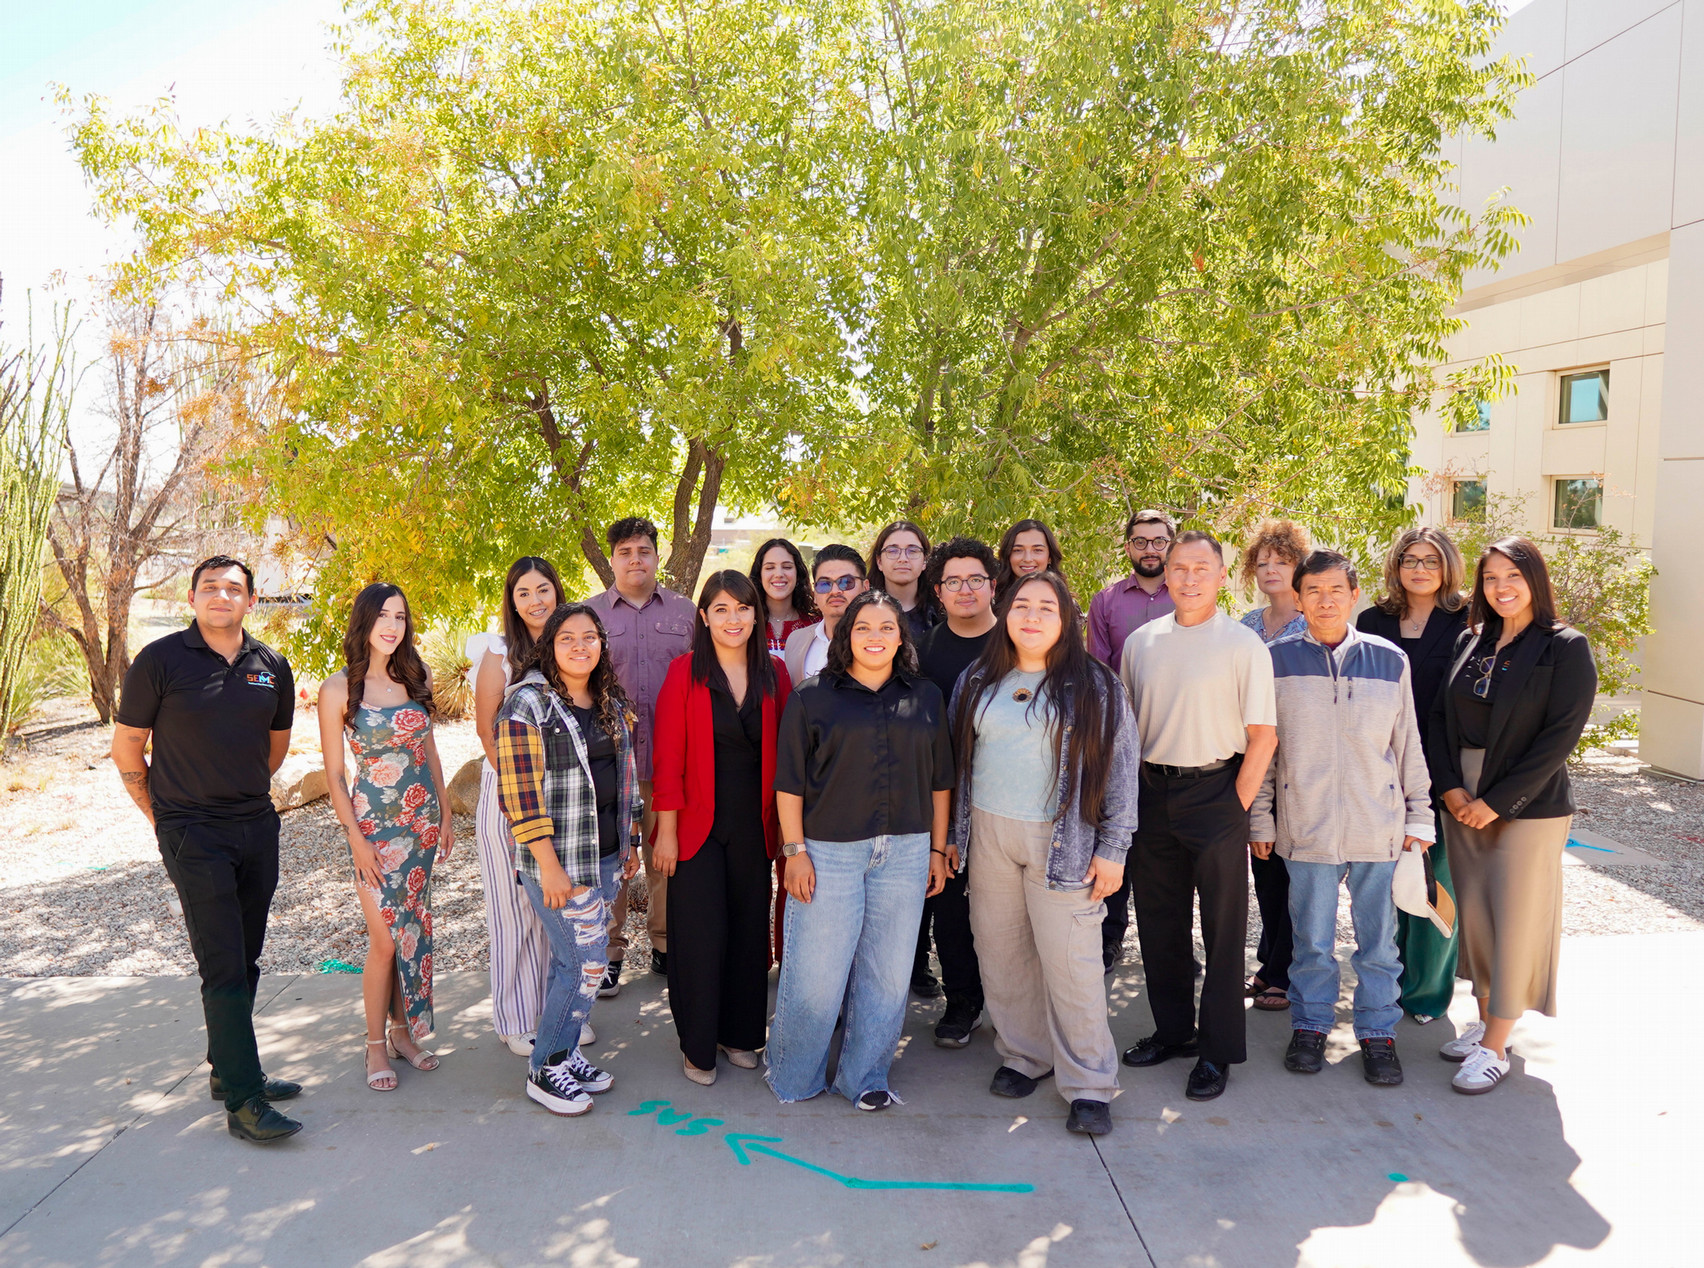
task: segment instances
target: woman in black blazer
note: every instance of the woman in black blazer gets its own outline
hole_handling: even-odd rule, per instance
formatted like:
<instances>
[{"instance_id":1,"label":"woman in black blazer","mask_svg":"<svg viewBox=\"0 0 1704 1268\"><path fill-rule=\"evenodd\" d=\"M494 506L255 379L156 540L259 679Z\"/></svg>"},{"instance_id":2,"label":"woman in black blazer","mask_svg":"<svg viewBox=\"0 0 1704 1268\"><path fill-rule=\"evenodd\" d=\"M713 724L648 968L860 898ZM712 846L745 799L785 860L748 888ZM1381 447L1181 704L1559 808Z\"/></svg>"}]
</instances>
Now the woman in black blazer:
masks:
<instances>
[{"instance_id":1,"label":"woman in black blazer","mask_svg":"<svg viewBox=\"0 0 1704 1268\"><path fill-rule=\"evenodd\" d=\"M1460 972L1472 981L1481 1019L1441 1049L1441 1056L1463 1062L1452 1086L1467 1095L1488 1092L1509 1072L1508 1037L1517 1019L1530 1007L1554 1016L1561 916L1561 860L1575 808L1565 765L1592 713L1598 676L1586 637L1556 619L1554 595L1542 554L1527 538L1509 537L1492 544L1478 562L1468 624L1428 726L1427 755L1434 789L1448 813L1444 823L1457 889Z\"/></svg>"},{"instance_id":2,"label":"woman in black blazer","mask_svg":"<svg viewBox=\"0 0 1704 1268\"><path fill-rule=\"evenodd\" d=\"M1460 552L1447 534L1434 526L1409 529L1396 539L1384 564L1384 592L1357 619L1357 630L1386 639L1403 649L1410 663L1415 714L1423 744L1426 738L1432 708L1455 655L1456 642L1466 625L1467 605L1463 593L1464 567ZM1402 964L1402 1007L1422 1025L1446 1012L1454 993L1457 958L1456 939L1440 933L1431 920L1398 912L1397 942ZM1453 897L1455 892L1442 831L1426 856L1438 885Z\"/></svg>"}]
</instances>

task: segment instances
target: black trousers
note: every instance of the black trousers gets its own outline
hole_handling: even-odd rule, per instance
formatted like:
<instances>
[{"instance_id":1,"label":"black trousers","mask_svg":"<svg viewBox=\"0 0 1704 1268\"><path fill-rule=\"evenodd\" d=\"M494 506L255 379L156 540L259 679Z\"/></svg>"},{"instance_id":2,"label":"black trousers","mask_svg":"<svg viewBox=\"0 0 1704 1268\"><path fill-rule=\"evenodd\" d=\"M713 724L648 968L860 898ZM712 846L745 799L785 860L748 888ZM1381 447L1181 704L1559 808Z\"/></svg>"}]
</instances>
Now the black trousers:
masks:
<instances>
[{"instance_id":1,"label":"black trousers","mask_svg":"<svg viewBox=\"0 0 1704 1268\"><path fill-rule=\"evenodd\" d=\"M1103 967L1111 968L1121 953L1128 928L1133 869L1127 865L1120 888L1107 896L1104 901L1105 909L1102 924L1102 953Z\"/></svg>"},{"instance_id":2,"label":"black trousers","mask_svg":"<svg viewBox=\"0 0 1704 1268\"><path fill-rule=\"evenodd\" d=\"M1258 976L1267 986L1288 989L1290 964L1293 952L1293 938L1288 902L1289 884L1287 868L1283 858L1274 853L1265 860L1250 856L1255 895L1262 922L1262 930L1257 950Z\"/></svg>"},{"instance_id":3,"label":"black trousers","mask_svg":"<svg viewBox=\"0 0 1704 1268\"><path fill-rule=\"evenodd\" d=\"M683 1055L698 1069L715 1069L717 1046L753 1051L765 1047L768 997L770 866L761 833L753 839L732 843L710 836L690 858L679 862L667 888L666 907L670 941L667 976L669 1001Z\"/></svg>"},{"instance_id":4,"label":"black trousers","mask_svg":"<svg viewBox=\"0 0 1704 1268\"><path fill-rule=\"evenodd\" d=\"M156 826L156 836L167 873L179 894L191 948L199 971L210 1062L223 1083L227 1108L233 1110L260 1093L265 1084L253 1024L253 1010L269 908L278 882L280 819L270 813L244 821L201 820Z\"/></svg>"},{"instance_id":5,"label":"black trousers","mask_svg":"<svg viewBox=\"0 0 1704 1268\"><path fill-rule=\"evenodd\" d=\"M948 1001L963 1000L979 1011L984 1007L984 996L971 925L965 871L961 869L947 880L941 893L925 900L920 926L913 976L927 969L932 927L934 946L941 963L943 991Z\"/></svg>"},{"instance_id":6,"label":"black trousers","mask_svg":"<svg viewBox=\"0 0 1704 1268\"><path fill-rule=\"evenodd\" d=\"M1141 767L1137 828L1131 853L1134 862L1132 891L1149 998L1160 1042L1181 1043L1198 1034L1201 1059L1224 1064L1246 1061L1246 1021L1243 996L1248 881L1247 852L1248 815L1235 788L1239 761L1200 778L1169 778L1145 764ZM1201 987L1198 1021L1194 999L1193 898L1199 894L1206 965Z\"/></svg>"}]
</instances>

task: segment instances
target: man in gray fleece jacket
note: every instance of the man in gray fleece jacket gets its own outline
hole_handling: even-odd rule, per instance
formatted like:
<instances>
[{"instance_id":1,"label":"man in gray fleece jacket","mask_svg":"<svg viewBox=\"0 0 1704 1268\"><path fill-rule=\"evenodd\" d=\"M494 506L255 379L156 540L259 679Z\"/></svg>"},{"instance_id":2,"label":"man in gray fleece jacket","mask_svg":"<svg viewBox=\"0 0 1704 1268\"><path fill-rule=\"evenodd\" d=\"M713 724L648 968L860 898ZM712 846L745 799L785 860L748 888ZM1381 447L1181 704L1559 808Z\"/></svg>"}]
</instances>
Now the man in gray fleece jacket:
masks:
<instances>
[{"instance_id":1,"label":"man in gray fleece jacket","mask_svg":"<svg viewBox=\"0 0 1704 1268\"><path fill-rule=\"evenodd\" d=\"M1393 1037L1400 1014L1400 972L1392 884L1400 852L1430 846L1435 832L1429 781L1414 713L1407 656L1392 642L1356 631L1349 621L1361 593L1352 561L1335 552L1315 550L1297 567L1293 582L1308 629L1272 644L1277 708L1278 751L1250 811L1251 851L1264 859L1274 850L1287 861L1294 952L1289 978L1293 1034L1284 1065L1299 1074L1322 1070L1326 1037L1334 1025L1340 979L1335 947L1338 888L1347 881L1356 936L1354 1020L1366 1081L1382 1086L1403 1082Z\"/></svg>"}]
</instances>

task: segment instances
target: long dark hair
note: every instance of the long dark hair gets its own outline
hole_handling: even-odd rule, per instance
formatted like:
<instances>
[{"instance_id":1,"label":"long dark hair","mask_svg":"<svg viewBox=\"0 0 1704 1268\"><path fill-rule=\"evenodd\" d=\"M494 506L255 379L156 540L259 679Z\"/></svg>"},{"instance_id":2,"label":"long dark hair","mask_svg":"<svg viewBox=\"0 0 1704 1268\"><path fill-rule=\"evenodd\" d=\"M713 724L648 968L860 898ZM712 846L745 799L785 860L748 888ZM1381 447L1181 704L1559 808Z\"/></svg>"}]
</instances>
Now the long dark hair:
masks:
<instances>
[{"instance_id":1,"label":"long dark hair","mask_svg":"<svg viewBox=\"0 0 1704 1268\"><path fill-rule=\"evenodd\" d=\"M1002 537L997 551L999 571L995 579L996 594L1003 594L1015 576L1010 563L1010 556L1018 535L1024 532L1035 531L1042 533L1049 551L1049 561L1044 571L1062 573L1063 553L1056 536L1049 526L1037 519L1025 518L1011 525Z\"/></svg>"},{"instance_id":2,"label":"long dark hair","mask_svg":"<svg viewBox=\"0 0 1704 1268\"><path fill-rule=\"evenodd\" d=\"M634 714L632 703L620 683L609 654L609 642L606 629L596 609L581 601L558 605L548 619L537 642L531 649L528 667L538 669L553 692L568 699L554 655L554 639L567 619L579 615L591 617L600 642L599 658L589 678L588 689L593 701L593 712L610 737L618 735L621 729L631 727Z\"/></svg>"},{"instance_id":3,"label":"long dark hair","mask_svg":"<svg viewBox=\"0 0 1704 1268\"><path fill-rule=\"evenodd\" d=\"M968 675L981 675L976 687L962 695L955 726L955 751L961 770L973 768L978 707L1017 666L1017 653L1006 623L1018 593L1029 583L1041 582L1052 587L1060 607L1061 635L1047 655L1044 679L1030 707L1034 709L1046 696L1055 770L1059 769L1062 734L1060 703L1069 699L1073 721L1064 765L1069 778L1078 782L1077 794L1082 818L1091 824L1100 825L1119 719L1117 692L1124 690L1107 666L1089 654L1081 632L1081 613L1065 578L1051 570L1044 570L1003 591L995 603L996 628ZM1072 789L1058 789L1062 808Z\"/></svg>"},{"instance_id":4,"label":"long dark hair","mask_svg":"<svg viewBox=\"0 0 1704 1268\"><path fill-rule=\"evenodd\" d=\"M514 603L513 594L516 584L529 573L538 572L553 586L559 604L565 600L562 584L556 569L546 558L534 556L524 556L517 559L509 568L504 581L503 618L503 630L506 646L506 659L511 671L511 680L518 680L530 662L534 647L532 636Z\"/></svg>"},{"instance_id":5,"label":"long dark hair","mask_svg":"<svg viewBox=\"0 0 1704 1268\"><path fill-rule=\"evenodd\" d=\"M1477 563L1470 602L1469 625L1482 632L1489 627L1500 630L1502 618L1494 612L1485 595L1484 571L1491 554L1501 554L1517 567L1527 582L1532 595L1533 624L1539 629L1553 630L1564 624L1558 619L1554 591L1545 560L1538 546L1526 537L1509 536L1488 545Z\"/></svg>"},{"instance_id":6,"label":"long dark hair","mask_svg":"<svg viewBox=\"0 0 1704 1268\"><path fill-rule=\"evenodd\" d=\"M415 645L415 631L411 606L400 586L376 581L362 589L354 599L343 642L347 692L344 720L345 727L351 727L363 700L364 682L371 660L370 634L390 597L402 597L405 609L404 633L386 664L387 676L404 687L408 698L423 706L429 717L437 717L438 713L425 665Z\"/></svg>"},{"instance_id":7,"label":"long dark hair","mask_svg":"<svg viewBox=\"0 0 1704 1268\"><path fill-rule=\"evenodd\" d=\"M765 558L772 549L779 547L789 554L795 566L795 583L789 602L799 618L820 617L812 589L812 577L799 549L787 538L776 537L766 541L756 550L748 578L762 599L766 597L761 575ZM762 620L768 621L767 603L759 603L759 615Z\"/></svg>"},{"instance_id":8,"label":"long dark hair","mask_svg":"<svg viewBox=\"0 0 1704 1268\"><path fill-rule=\"evenodd\" d=\"M727 594L735 603L753 607L753 625L746 640L747 690L757 689L762 695L774 696L777 688L773 657L768 651L767 640L762 628L765 617L762 594L752 580L742 573L731 569L714 572L704 582L697 603L699 615L693 635L691 668L693 681L702 684L728 686L707 621L707 609L720 595Z\"/></svg>"},{"instance_id":9,"label":"long dark hair","mask_svg":"<svg viewBox=\"0 0 1704 1268\"><path fill-rule=\"evenodd\" d=\"M893 670L912 678L918 671L916 647L905 612L893 596L883 590L867 589L853 598L837 625L826 654L824 673L843 676L849 673L854 662L850 649L851 631L856 617L863 609L874 606L886 606L897 615L901 641L892 664Z\"/></svg>"}]
</instances>

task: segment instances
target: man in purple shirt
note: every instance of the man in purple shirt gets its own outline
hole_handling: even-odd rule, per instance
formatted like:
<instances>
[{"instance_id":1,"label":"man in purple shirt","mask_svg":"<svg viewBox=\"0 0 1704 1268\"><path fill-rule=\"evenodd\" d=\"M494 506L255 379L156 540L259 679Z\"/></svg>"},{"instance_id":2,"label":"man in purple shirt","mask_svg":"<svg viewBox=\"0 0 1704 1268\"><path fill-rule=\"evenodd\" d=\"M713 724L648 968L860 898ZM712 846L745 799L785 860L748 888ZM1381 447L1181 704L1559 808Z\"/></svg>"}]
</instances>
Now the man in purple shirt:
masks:
<instances>
[{"instance_id":1,"label":"man in purple shirt","mask_svg":"<svg viewBox=\"0 0 1704 1268\"><path fill-rule=\"evenodd\" d=\"M1174 605L1165 583L1165 555L1175 535L1175 525L1169 514L1159 509L1142 509L1129 516L1124 531L1124 548L1134 572L1099 591L1091 601L1088 619L1088 644L1090 653L1120 672L1124 644L1131 634L1149 621L1174 611ZM1122 957L1128 925L1131 873L1127 870L1122 888L1106 897L1102 931L1102 954L1104 970L1109 974Z\"/></svg>"},{"instance_id":2,"label":"man in purple shirt","mask_svg":"<svg viewBox=\"0 0 1704 1268\"><path fill-rule=\"evenodd\" d=\"M1133 566L1132 574L1101 589L1091 600L1088 619L1088 646L1091 654L1119 672L1124 645L1130 634L1151 620L1175 610L1164 580L1164 556L1176 532L1171 516L1158 509L1142 509L1129 516L1124 533L1124 549Z\"/></svg>"},{"instance_id":3,"label":"man in purple shirt","mask_svg":"<svg viewBox=\"0 0 1704 1268\"><path fill-rule=\"evenodd\" d=\"M634 736L640 791L644 801L644 857L648 894L647 929L652 943L651 971L665 974L667 947L666 908L667 877L655 868L650 838L655 818L652 803L653 708L671 660L690 651L697 608L688 598L658 585L658 529L648 518L628 517L611 524L605 533L616 584L587 602L599 612L609 639L608 653L619 680L638 713ZM617 995L627 941L625 931L629 887L624 879L610 919L608 968L599 996Z\"/></svg>"}]
</instances>

